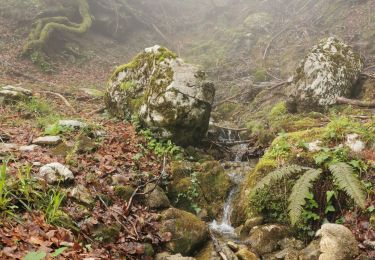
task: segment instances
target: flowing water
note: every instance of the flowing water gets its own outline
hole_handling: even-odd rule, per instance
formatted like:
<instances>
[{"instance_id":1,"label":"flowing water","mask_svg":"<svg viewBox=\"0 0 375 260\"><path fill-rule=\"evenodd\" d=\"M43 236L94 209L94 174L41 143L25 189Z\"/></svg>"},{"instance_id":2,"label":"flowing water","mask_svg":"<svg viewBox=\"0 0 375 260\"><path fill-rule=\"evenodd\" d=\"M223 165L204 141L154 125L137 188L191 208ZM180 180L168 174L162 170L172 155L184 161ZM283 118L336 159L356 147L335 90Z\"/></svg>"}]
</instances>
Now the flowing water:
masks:
<instances>
[{"instance_id":1,"label":"flowing water","mask_svg":"<svg viewBox=\"0 0 375 260\"><path fill-rule=\"evenodd\" d=\"M231 220L230 220L233 209L234 200L240 189L240 185L247 173L249 173L251 169L255 164L255 161L241 162L241 159L244 151L246 151L247 147L246 145L241 145L237 150L234 162L228 162L223 164L224 168L230 168L225 170L228 170L228 175L233 183L233 187L224 205L222 219L219 221L215 220L209 224L210 229L216 233L218 233L226 237L236 237L235 228L231 224Z\"/></svg>"}]
</instances>

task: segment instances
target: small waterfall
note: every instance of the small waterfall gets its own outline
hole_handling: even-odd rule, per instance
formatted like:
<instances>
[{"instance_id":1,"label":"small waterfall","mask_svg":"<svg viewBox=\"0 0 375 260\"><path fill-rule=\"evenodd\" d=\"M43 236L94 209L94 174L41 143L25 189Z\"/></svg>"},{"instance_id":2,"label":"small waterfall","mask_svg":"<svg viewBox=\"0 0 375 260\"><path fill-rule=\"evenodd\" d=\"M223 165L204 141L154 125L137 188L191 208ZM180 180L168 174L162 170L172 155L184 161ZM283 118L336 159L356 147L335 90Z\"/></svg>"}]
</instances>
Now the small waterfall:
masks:
<instances>
[{"instance_id":1,"label":"small waterfall","mask_svg":"<svg viewBox=\"0 0 375 260\"><path fill-rule=\"evenodd\" d=\"M233 209L233 201L238 191L239 185L239 184L243 178L242 174L233 172L235 173L230 173L229 176L234 183L235 185L233 189L231 190L229 195L224 205L223 213L223 217L220 223L219 223L215 220L211 223L209 225L210 228L215 231L221 234L228 236L235 236L234 227L232 227L230 219Z\"/></svg>"},{"instance_id":2,"label":"small waterfall","mask_svg":"<svg viewBox=\"0 0 375 260\"><path fill-rule=\"evenodd\" d=\"M246 174L249 171L252 164L251 162L241 162L242 152L240 148L235 157L235 161L230 163L235 164L235 167L240 169L234 170L228 174L228 175L234 184L234 186L230 192L228 197L224 205L223 212L223 216L220 222L215 220L208 225L214 231L223 235L231 237L235 237L234 227L232 227L230 219L233 209L233 204L235 197L239 191L240 185Z\"/></svg>"}]
</instances>

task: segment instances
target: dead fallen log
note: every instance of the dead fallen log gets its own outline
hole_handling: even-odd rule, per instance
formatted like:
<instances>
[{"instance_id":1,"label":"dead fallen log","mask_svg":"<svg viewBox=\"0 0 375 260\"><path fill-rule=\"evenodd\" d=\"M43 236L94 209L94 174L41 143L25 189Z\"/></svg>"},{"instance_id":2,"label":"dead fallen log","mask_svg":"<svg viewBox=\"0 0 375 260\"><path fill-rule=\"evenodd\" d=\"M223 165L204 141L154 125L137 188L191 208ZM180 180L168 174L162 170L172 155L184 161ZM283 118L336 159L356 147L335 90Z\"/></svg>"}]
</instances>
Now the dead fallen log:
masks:
<instances>
[{"instance_id":1,"label":"dead fallen log","mask_svg":"<svg viewBox=\"0 0 375 260\"><path fill-rule=\"evenodd\" d=\"M226 130L237 132L242 132L250 130L247 128L233 128L222 126L215 124L210 124L214 127L215 127Z\"/></svg>"},{"instance_id":2,"label":"dead fallen log","mask_svg":"<svg viewBox=\"0 0 375 260\"><path fill-rule=\"evenodd\" d=\"M252 143L255 141L253 140L244 140L242 141L225 141L218 143L220 144L228 146L236 145L241 144L247 144Z\"/></svg>"},{"instance_id":3,"label":"dead fallen log","mask_svg":"<svg viewBox=\"0 0 375 260\"><path fill-rule=\"evenodd\" d=\"M342 97L338 97L336 101L337 101L338 104L345 104L357 106L362 107L374 108L375 106L375 102L363 101L353 99L349 99Z\"/></svg>"}]
</instances>

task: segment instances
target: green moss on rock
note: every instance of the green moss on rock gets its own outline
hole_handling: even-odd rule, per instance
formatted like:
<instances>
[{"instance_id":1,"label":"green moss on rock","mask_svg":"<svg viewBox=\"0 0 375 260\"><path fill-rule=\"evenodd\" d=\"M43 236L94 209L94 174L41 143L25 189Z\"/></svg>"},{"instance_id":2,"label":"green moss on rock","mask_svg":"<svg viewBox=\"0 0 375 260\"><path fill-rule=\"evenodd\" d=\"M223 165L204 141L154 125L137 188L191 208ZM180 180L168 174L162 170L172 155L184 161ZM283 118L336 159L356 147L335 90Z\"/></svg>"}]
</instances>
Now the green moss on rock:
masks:
<instances>
[{"instance_id":1,"label":"green moss on rock","mask_svg":"<svg viewBox=\"0 0 375 260\"><path fill-rule=\"evenodd\" d=\"M206 209L210 218L215 218L221 213L224 203L232 185L229 177L218 161L210 161L209 162L199 163L183 163L177 162L173 163L171 176L172 180L169 185L168 190L168 195L175 207L181 208L190 212L196 213L196 208L193 206L197 206L201 209ZM196 189L197 196L181 196L181 194L187 195L188 191L193 188ZM195 182L197 184L194 188ZM177 201L176 198L180 198Z\"/></svg>"},{"instance_id":2,"label":"green moss on rock","mask_svg":"<svg viewBox=\"0 0 375 260\"><path fill-rule=\"evenodd\" d=\"M169 232L173 235L171 241L167 243L167 247L171 252L176 253L180 253L184 255L189 255L203 246L205 242L209 239L209 235L208 228L205 222L202 221L194 215L188 212L173 208L170 208L162 213L161 229L160 230L161 233Z\"/></svg>"}]
</instances>

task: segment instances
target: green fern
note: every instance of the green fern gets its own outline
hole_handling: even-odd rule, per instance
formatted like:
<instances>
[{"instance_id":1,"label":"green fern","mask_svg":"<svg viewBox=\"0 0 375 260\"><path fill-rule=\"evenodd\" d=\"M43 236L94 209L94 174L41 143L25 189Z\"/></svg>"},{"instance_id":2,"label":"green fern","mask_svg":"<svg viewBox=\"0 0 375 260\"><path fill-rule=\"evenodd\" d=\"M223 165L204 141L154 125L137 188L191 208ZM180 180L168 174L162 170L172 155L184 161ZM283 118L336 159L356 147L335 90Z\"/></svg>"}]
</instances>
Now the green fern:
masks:
<instances>
[{"instance_id":1,"label":"green fern","mask_svg":"<svg viewBox=\"0 0 375 260\"><path fill-rule=\"evenodd\" d=\"M268 186L274 182L279 180L283 178L287 178L293 174L309 169L309 168L296 165L288 165L290 166L285 166L274 171L268 174L261 180L260 180L257 184L253 189L250 196L254 196L256 192L262 189L266 186Z\"/></svg>"},{"instance_id":2,"label":"green fern","mask_svg":"<svg viewBox=\"0 0 375 260\"><path fill-rule=\"evenodd\" d=\"M365 208L366 198L366 193L360 181L354 173L353 167L345 163L341 162L340 163L336 163L329 166L329 168L337 185L340 189L344 191L354 200L357 205L363 209Z\"/></svg>"},{"instance_id":3,"label":"green fern","mask_svg":"<svg viewBox=\"0 0 375 260\"><path fill-rule=\"evenodd\" d=\"M295 225L298 221L303 209L304 204L305 206L306 200L304 200L308 197L309 193L314 181L319 178L320 174L322 173L322 169L309 169L299 178L293 187L292 192L289 198L289 207L288 205L289 214L292 225Z\"/></svg>"}]
</instances>

